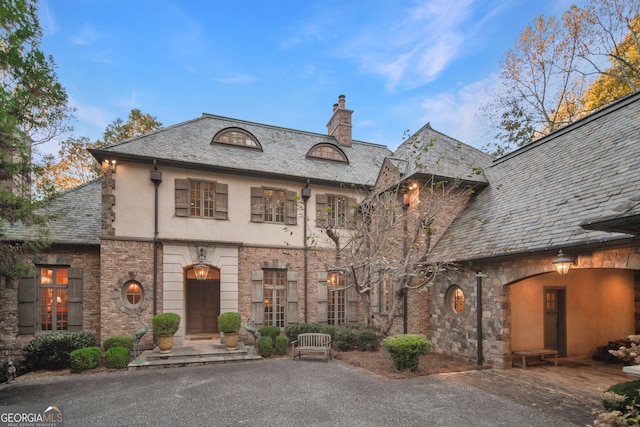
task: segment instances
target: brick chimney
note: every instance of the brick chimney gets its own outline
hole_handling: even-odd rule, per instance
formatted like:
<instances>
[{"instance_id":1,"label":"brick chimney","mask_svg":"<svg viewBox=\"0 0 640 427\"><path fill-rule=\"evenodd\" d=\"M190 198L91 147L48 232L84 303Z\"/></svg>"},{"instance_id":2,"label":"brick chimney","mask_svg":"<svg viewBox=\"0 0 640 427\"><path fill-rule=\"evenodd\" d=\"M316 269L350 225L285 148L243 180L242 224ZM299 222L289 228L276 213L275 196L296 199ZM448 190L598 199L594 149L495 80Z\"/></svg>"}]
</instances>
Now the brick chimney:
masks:
<instances>
[{"instance_id":1,"label":"brick chimney","mask_svg":"<svg viewBox=\"0 0 640 427\"><path fill-rule=\"evenodd\" d=\"M349 110L345 109L345 95L340 95L338 98L338 103L333 105L333 115L327 125L329 135L334 136L340 145L350 147L352 144L352 116L353 110Z\"/></svg>"}]
</instances>

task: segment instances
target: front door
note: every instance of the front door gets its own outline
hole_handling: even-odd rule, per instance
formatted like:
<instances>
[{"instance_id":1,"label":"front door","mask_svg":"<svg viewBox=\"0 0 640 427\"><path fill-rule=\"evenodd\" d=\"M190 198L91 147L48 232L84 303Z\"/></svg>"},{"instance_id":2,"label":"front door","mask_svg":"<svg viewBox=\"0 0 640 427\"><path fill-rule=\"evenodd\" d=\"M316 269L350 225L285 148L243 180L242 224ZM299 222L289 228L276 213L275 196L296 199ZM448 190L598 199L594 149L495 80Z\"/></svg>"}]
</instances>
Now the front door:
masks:
<instances>
[{"instance_id":1,"label":"front door","mask_svg":"<svg viewBox=\"0 0 640 427\"><path fill-rule=\"evenodd\" d=\"M565 309L566 305L565 298L565 288L544 288L544 345L545 349L549 349L558 350L559 355L566 355L566 318Z\"/></svg>"},{"instance_id":2,"label":"front door","mask_svg":"<svg viewBox=\"0 0 640 427\"><path fill-rule=\"evenodd\" d=\"M186 334L218 333L217 318L220 313L220 280L205 280L187 279L186 287L187 303L187 317Z\"/></svg>"}]
</instances>

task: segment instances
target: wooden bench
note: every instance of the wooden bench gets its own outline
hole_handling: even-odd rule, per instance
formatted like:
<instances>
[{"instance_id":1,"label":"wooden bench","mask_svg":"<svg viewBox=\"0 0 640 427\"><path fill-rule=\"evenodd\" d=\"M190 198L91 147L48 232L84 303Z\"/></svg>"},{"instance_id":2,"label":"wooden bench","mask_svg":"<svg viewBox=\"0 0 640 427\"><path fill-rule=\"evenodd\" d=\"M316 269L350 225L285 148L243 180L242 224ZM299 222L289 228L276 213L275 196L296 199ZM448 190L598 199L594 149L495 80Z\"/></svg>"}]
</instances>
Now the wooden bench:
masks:
<instances>
[{"instance_id":1,"label":"wooden bench","mask_svg":"<svg viewBox=\"0 0 640 427\"><path fill-rule=\"evenodd\" d=\"M318 353L322 353L325 359L332 359L331 348L331 335L323 333L302 333L304 334L299 334L297 340L291 342L294 361L296 357L301 358L301 354Z\"/></svg>"},{"instance_id":2,"label":"wooden bench","mask_svg":"<svg viewBox=\"0 0 640 427\"><path fill-rule=\"evenodd\" d=\"M512 365L521 367L526 370L527 364L527 357L533 357L540 358L533 363L551 362L551 360L545 358L545 356L554 356L553 364L557 367L557 359L558 351L550 349L539 349L535 350L525 350L517 351L513 352ZM516 362L519 358L522 362ZM533 364L530 361L529 365Z\"/></svg>"}]
</instances>

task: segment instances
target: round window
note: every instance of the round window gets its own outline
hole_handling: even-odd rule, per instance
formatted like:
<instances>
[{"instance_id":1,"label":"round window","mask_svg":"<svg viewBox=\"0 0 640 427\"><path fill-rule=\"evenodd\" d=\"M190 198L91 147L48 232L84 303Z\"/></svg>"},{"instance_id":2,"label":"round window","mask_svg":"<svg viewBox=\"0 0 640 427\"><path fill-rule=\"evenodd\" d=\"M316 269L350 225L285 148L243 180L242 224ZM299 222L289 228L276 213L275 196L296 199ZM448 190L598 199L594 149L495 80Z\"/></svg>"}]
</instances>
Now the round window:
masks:
<instances>
[{"instance_id":1,"label":"round window","mask_svg":"<svg viewBox=\"0 0 640 427\"><path fill-rule=\"evenodd\" d=\"M134 281L130 281L124 284L123 291L124 302L133 307L139 306L143 300L144 295L144 291L140 283Z\"/></svg>"},{"instance_id":2,"label":"round window","mask_svg":"<svg viewBox=\"0 0 640 427\"><path fill-rule=\"evenodd\" d=\"M448 311L452 314L457 316L461 314L464 308L465 300L465 296L461 288L457 285L453 285L448 289L445 297Z\"/></svg>"}]
</instances>

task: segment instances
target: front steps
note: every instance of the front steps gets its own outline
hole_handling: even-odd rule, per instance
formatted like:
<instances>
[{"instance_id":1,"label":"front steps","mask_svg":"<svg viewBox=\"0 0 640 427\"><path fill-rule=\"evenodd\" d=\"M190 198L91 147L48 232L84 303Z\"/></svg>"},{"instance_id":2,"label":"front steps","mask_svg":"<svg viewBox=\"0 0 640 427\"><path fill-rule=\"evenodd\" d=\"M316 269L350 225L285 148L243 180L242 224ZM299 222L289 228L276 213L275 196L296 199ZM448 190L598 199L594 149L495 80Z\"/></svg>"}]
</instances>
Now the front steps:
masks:
<instances>
[{"instance_id":1,"label":"front steps","mask_svg":"<svg viewBox=\"0 0 640 427\"><path fill-rule=\"evenodd\" d=\"M139 358L133 360L128 366L129 371L145 369L162 368L203 365L217 363L228 363L254 361L261 360L261 357L255 354L253 347L246 347L242 342L238 342L238 350L226 350L224 345L211 342L194 344L196 343L191 342L181 346L174 346L171 353L161 354L157 348L145 351L140 354Z\"/></svg>"}]
</instances>

